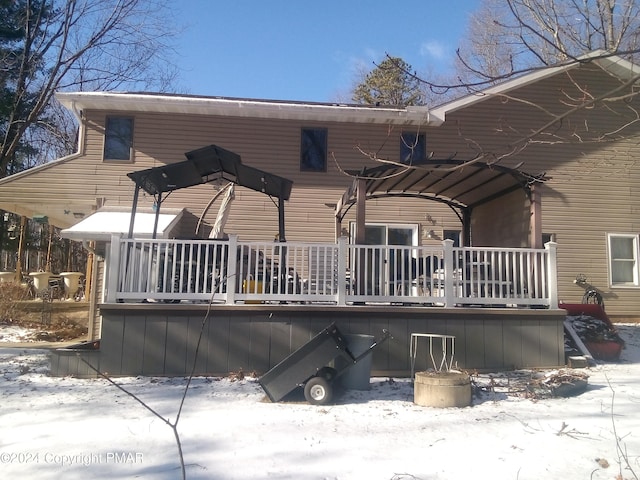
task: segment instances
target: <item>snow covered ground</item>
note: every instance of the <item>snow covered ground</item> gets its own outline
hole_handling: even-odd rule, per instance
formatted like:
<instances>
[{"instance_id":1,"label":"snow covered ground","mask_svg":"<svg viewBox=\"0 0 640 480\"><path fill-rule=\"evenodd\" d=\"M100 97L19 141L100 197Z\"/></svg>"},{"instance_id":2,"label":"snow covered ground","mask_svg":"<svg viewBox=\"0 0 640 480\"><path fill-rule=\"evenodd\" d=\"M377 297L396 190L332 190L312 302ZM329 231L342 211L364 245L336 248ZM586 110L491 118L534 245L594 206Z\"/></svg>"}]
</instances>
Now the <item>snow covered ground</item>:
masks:
<instances>
[{"instance_id":1,"label":"snow covered ground","mask_svg":"<svg viewBox=\"0 0 640 480\"><path fill-rule=\"evenodd\" d=\"M178 426L188 479L395 479L455 479L484 478L521 480L534 479L637 479L640 475L640 325L618 325L627 346L619 363L600 364L585 370L590 376L588 389L577 397L534 399L523 396L516 379L497 376L495 389L483 388L470 407L438 409L413 404L413 385L406 379L375 378L369 391L346 391L333 406L312 406L303 402L269 403L256 379L196 378L191 385ZM125 393L101 379L48 378L48 359L46 350L0 348L0 460L3 479L107 479L117 478L176 479L181 477L179 455L172 429ZM134 377L115 380L171 422L175 420L186 379ZM487 388L490 376L483 375L474 379Z\"/></svg>"}]
</instances>

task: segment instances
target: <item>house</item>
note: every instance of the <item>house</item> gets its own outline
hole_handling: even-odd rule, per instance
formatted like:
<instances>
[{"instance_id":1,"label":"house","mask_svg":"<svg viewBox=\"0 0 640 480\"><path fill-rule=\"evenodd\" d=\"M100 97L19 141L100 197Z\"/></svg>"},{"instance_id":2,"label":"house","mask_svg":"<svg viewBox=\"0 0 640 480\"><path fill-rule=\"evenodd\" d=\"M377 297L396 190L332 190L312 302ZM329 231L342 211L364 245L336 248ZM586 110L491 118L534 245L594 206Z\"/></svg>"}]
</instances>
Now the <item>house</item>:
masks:
<instances>
[{"instance_id":1,"label":"house","mask_svg":"<svg viewBox=\"0 0 640 480\"><path fill-rule=\"evenodd\" d=\"M411 332L432 332L457 336L456 356L461 367L485 369L563 364L563 312L557 302L580 303L587 287L592 286L601 294L611 319L636 320L639 305L637 97L629 96L624 102L597 102L597 95L636 92L638 67L616 56L588 55L578 61L539 70L433 109L132 93L60 92L57 99L76 114L80 125L78 153L0 180L0 209L31 217L45 214L68 238L96 242L91 338L102 338L99 352L85 353L95 365L114 374L182 374L188 371L198 338L203 337L197 373L220 373L243 367L245 370L266 370L334 319L351 333L374 333L388 327L396 340L374 353L374 370L388 375L408 372ZM187 247L199 268L215 256L215 269L223 256L236 279L232 287L227 281L222 303L203 321L209 311L206 300L215 286L189 270L180 271L190 303L144 303L141 294L172 302L165 275L175 257ZM236 188L230 210L224 212L228 244L202 248L223 208L219 208L227 180L244 185L235 169L248 167L262 174L245 183L244 188ZM258 271L270 262L284 284L283 251L290 266L299 264L307 283L294 281L291 290L274 290ZM429 276L430 285L415 280L415 260L438 259L445 274ZM453 274L481 259L477 264L501 263L501 273L489 283L481 273ZM58 373L94 374L71 356L57 356ZM196 179L180 178L177 186L166 167L183 162L196 172ZM264 192L271 178L291 182L290 192L278 198ZM138 228L158 212L169 212L146 236ZM115 220L110 215L127 208L136 210L135 222ZM571 108L579 100L589 95L596 95L587 108ZM104 215L93 230L85 226L92 215ZM357 251L357 245L389 246ZM355 287L353 277L369 275Z\"/></svg>"}]
</instances>

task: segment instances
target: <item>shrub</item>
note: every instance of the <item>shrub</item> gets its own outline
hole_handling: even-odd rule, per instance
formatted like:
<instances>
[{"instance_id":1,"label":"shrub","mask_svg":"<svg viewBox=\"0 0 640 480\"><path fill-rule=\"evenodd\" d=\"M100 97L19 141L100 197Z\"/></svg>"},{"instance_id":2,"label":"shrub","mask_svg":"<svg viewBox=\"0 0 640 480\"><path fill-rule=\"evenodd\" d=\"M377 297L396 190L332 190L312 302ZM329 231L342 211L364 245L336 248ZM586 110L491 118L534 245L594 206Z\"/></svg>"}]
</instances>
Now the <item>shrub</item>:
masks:
<instances>
[{"instance_id":1,"label":"shrub","mask_svg":"<svg viewBox=\"0 0 640 480\"><path fill-rule=\"evenodd\" d=\"M28 291L26 287L15 283L6 282L4 283L0 283L0 323L11 323L18 322L25 313L21 307L19 301L28 299Z\"/></svg>"}]
</instances>

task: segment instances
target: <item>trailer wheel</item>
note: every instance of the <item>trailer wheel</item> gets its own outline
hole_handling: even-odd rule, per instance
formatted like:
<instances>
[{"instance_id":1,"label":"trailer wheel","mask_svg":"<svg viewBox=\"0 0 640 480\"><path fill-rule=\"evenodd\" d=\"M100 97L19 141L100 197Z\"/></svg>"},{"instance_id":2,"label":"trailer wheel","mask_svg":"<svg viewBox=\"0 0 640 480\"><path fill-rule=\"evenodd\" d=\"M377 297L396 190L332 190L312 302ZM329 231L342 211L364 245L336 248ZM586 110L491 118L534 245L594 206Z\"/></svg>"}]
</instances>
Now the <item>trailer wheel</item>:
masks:
<instances>
[{"instance_id":1,"label":"trailer wheel","mask_svg":"<svg viewBox=\"0 0 640 480\"><path fill-rule=\"evenodd\" d=\"M304 392L305 399L311 404L316 405L324 405L330 403L332 396L332 388L330 382L322 377L316 376L309 379L305 385Z\"/></svg>"},{"instance_id":2,"label":"trailer wheel","mask_svg":"<svg viewBox=\"0 0 640 480\"><path fill-rule=\"evenodd\" d=\"M338 372L333 368L329 367L322 367L318 372L316 376L324 378L330 383L336 378Z\"/></svg>"}]
</instances>

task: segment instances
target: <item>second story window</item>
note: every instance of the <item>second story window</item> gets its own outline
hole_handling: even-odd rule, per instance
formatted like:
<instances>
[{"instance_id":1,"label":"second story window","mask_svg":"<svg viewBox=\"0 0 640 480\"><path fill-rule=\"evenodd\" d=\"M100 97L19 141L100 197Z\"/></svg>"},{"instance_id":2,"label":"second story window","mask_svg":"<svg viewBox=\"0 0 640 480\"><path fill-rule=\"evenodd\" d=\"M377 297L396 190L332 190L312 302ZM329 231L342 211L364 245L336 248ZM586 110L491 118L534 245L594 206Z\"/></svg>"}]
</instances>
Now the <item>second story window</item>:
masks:
<instances>
[{"instance_id":1,"label":"second story window","mask_svg":"<svg viewBox=\"0 0 640 480\"><path fill-rule=\"evenodd\" d=\"M105 132L103 160L115 160L132 161L133 141L133 129L134 123L133 118L129 117L107 116L105 123Z\"/></svg>"},{"instance_id":2,"label":"second story window","mask_svg":"<svg viewBox=\"0 0 640 480\"><path fill-rule=\"evenodd\" d=\"M327 172L327 140L328 134L327 129L319 128L303 128L301 131L301 143L300 170L307 172Z\"/></svg>"},{"instance_id":3,"label":"second story window","mask_svg":"<svg viewBox=\"0 0 640 480\"><path fill-rule=\"evenodd\" d=\"M403 132L401 135L400 150L400 162L406 164L411 164L415 162L420 162L426 160L426 139L424 134L420 134L413 132Z\"/></svg>"}]
</instances>

